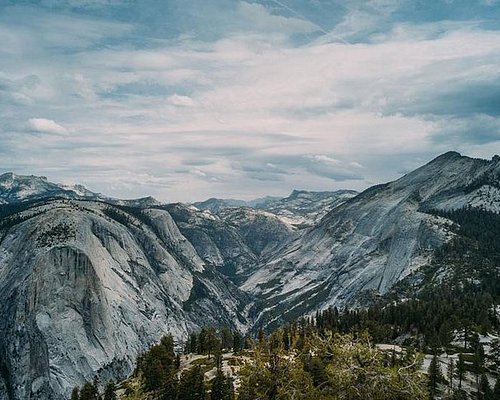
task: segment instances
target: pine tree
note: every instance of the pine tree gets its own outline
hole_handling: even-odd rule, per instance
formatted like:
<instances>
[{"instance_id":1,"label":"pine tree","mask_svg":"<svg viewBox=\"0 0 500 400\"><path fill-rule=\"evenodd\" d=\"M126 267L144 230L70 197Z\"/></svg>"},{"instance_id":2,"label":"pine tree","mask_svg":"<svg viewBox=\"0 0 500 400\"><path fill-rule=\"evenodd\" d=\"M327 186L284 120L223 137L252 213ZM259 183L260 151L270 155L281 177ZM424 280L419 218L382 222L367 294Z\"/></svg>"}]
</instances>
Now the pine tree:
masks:
<instances>
[{"instance_id":1,"label":"pine tree","mask_svg":"<svg viewBox=\"0 0 500 400\"><path fill-rule=\"evenodd\" d=\"M179 383L176 373L172 371L164 377L165 379L161 386L159 400L177 400L179 387Z\"/></svg>"},{"instance_id":2,"label":"pine tree","mask_svg":"<svg viewBox=\"0 0 500 400\"><path fill-rule=\"evenodd\" d=\"M448 386L448 395L452 395L450 394L453 392L453 388L454 368L454 362L452 358L450 358L448 362L447 372Z\"/></svg>"},{"instance_id":3,"label":"pine tree","mask_svg":"<svg viewBox=\"0 0 500 400\"><path fill-rule=\"evenodd\" d=\"M151 347L148 352L141 357L140 368L143 373L144 381L146 390L151 391L156 391L161 389L165 382L171 382L177 370L176 365L176 355L174 351L174 345L173 338L170 334L161 339L160 343Z\"/></svg>"},{"instance_id":4,"label":"pine tree","mask_svg":"<svg viewBox=\"0 0 500 400\"><path fill-rule=\"evenodd\" d=\"M233 386L232 379L225 376L221 369L218 369L215 377L212 381L211 387L210 400L232 400L234 391Z\"/></svg>"},{"instance_id":5,"label":"pine tree","mask_svg":"<svg viewBox=\"0 0 500 400\"><path fill-rule=\"evenodd\" d=\"M241 351L243 347L243 340L241 336L238 332L235 331L233 334L233 343L232 347L234 352L237 353Z\"/></svg>"},{"instance_id":6,"label":"pine tree","mask_svg":"<svg viewBox=\"0 0 500 400\"><path fill-rule=\"evenodd\" d=\"M190 335L190 338L188 342L189 344L189 353L197 353L198 349L199 351L198 344L198 339L196 334L194 333Z\"/></svg>"},{"instance_id":7,"label":"pine tree","mask_svg":"<svg viewBox=\"0 0 500 400\"><path fill-rule=\"evenodd\" d=\"M428 372L429 380L429 384L430 398L433 399L437 392L438 384L442 382L443 378L441 372L438 359L436 355L434 355L429 366Z\"/></svg>"},{"instance_id":8,"label":"pine tree","mask_svg":"<svg viewBox=\"0 0 500 400\"><path fill-rule=\"evenodd\" d=\"M73 388L71 396L71 400L80 400L80 392L78 386L77 386Z\"/></svg>"},{"instance_id":9,"label":"pine tree","mask_svg":"<svg viewBox=\"0 0 500 400\"><path fill-rule=\"evenodd\" d=\"M107 383L104 394L104 399L102 400L117 400L117 397L115 392L116 390L116 386L113 380L111 380Z\"/></svg>"},{"instance_id":10,"label":"pine tree","mask_svg":"<svg viewBox=\"0 0 500 400\"><path fill-rule=\"evenodd\" d=\"M482 374L480 380L479 388L478 392L482 400L494 400L493 393L490 386L489 382L485 374Z\"/></svg>"},{"instance_id":11,"label":"pine tree","mask_svg":"<svg viewBox=\"0 0 500 400\"><path fill-rule=\"evenodd\" d=\"M464 358L462 353L459 353L458 358L458 360L456 366L456 372L458 380L459 380L458 389L462 389L462 382L464 378L466 370L465 367L465 363Z\"/></svg>"},{"instance_id":12,"label":"pine tree","mask_svg":"<svg viewBox=\"0 0 500 400\"><path fill-rule=\"evenodd\" d=\"M197 346L197 351L195 351L199 354L204 354L207 350L207 330L204 328L202 328L199 333L198 335Z\"/></svg>"},{"instance_id":13,"label":"pine tree","mask_svg":"<svg viewBox=\"0 0 500 400\"><path fill-rule=\"evenodd\" d=\"M265 335L264 331L262 327L260 327L258 333L258 341L260 346L263 347L265 344Z\"/></svg>"},{"instance_id":14,"label":"pine tree","mask_svg":"<svg viewBox=\"0 0 500 400\"><path fill-rule=\"evenodd\" d=\"M497 377L494 387L493 394L493 398L496 399L500 399L500 373Z\"/></svg>"},{"instance_id":15,"label":"pine tree","mask_svg":"<svg viewBox=\"0 0 500 400\"><path fill-rule=\"evenodd\" d=\"M223 356L220 348L219 348L214 351L214 360L215 366L218 371L222 369L223 361Z\"/></svg>"},{"instance_id":16,"label":"pine tree","mask_svg":"<svg viewBox=\"0 0 500 400\"><path fill-rule=\"evenodd\" d=\"M198 365L182 372L179 384L178 395L177 400L205 400L205 392L204 377L203 372L200 366Z\"/></svg>"},{"instance_id":17,"label":"pine tree","mask_svg":"<svg viewBox=\"0 0 500 400\"><path fill-rule=\"evenodd\" d=\"M232 332L229 328L225 327L221 329L221 334L220 332L221 338L221 348L226 350L230 350L233 346L233 334Z\"/></svg>"},{"instance_id":18,"label":"pine tree","mask_svg":"<svg viewBox=\"0 0 500 400\"><path fill-rule=\"evenodd\" d=\"M210 359L212 354L214 350L220 347L220 343L217 337L217 336L216 332L214 328L211 327L207 329L206 334L206 349L208 353L208 359Z\"/></svg>"},{"instance_id":19,"label":"pine tree","mask_svg":"<svg viewBox=\"0 0 500 400\"><path fill-rule=\"evenodd\" d=\"M99 398L97 388L93 383L87 382L82 386L80 393L80 400L98 400Z\"/></svg>"},{"instance_id":20,"label":"pine tree","mask_svg":"<svg viewBox=\"0 0 500 400\"><path fill-rule=\"evenodd\" d=\"M476 381L476 388L479 393L479 379L481 374L482 368L482 363L480 355L477 347L473 357L473 364L472 366Z\"/></svg>"}]
</instances>

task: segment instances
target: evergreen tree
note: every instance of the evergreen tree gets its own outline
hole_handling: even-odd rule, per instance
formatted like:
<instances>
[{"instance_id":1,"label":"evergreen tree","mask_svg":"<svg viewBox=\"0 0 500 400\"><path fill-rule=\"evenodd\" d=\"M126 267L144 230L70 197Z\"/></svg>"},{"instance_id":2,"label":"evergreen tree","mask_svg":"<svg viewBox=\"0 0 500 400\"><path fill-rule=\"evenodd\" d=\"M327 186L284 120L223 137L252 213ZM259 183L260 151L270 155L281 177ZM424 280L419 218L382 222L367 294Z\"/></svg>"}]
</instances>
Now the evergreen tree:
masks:
<instances>
[{"instance_id":1,"label":"evergreen tree","mask_svg":"<svg viewBox=\"0 0 500 400\"><path fill-rule=\"evenodd\" d=\"M234 396L234 390L232 380L231 378L225 376L221 369L217 369L216 376L212 381L211 386L210 400L232 400Z\"/></svg>"},{"instance_id":2,"label":"evergreen tree","mask_svg":"<svg viewBox=\"0 0 500 400\"><path fill-rule=\"evenodd\" d=\"M174 351L174 345L173 338L170 334L162 338L159 344L152 346L147 353L141 357L140 368L143 373L146 390L151 391L156 391L161 389L165 382L171 381L177 370L176 365L176 355Z\"/></svg>"},{"instance_id":3,"label":"evergreen tree","mask_svg":"<svg viewBox=\"0 0 500 400\"><path fill-rule=\"evenodd\" d=\"M496 380L493 391L493 398L496 399L500 399L500 374L498 374Z\"/></svg>"},{"instance_id":4,"label":"evergreen tree","mask_svg":"<svg viewBox=\"0 0 500 400\"><path fill-rule=\"evenodd\" d=\"M491 347L489 357L492 363L494 363L497 368L500 368L500 338L499 340L498 338L491 341L490 346Z\"/></svg>"},{"instance_id":5,"label":"evergreen tree","mask_svg":"<svg viewBox=\"0 0 500 400\"><path fill-rule=\"evenodd\" d=\"M430 399L433 399L437 393L438 384L442 382L443 378L441 372L438 359L436 355L434 355L429 366L428 372L429 380L429 385Z\"/></svg>"},{"instance_id":6,"label":"evergreen tree","mask_svg":"<svg viewBox=\"0 0 500 400\"><path fill-rule=\"evenodd\" d=\"M116 386L113 380L111 380L107 383L104 394L104 399L102 400L117 400L117 397L115 392L116 390Z\"/></svg>"},{"instance_id":7,"label":"evergreen tree","mask_svg":"<svg viewBox=\"0 0 500 400\"><path fill-rule=\"evenodd\" d=\"M82 387L80 393L80 400L98 400L99 398L97 387L92 383L88 382L86 382Z\"/></svg>"},{"instance_id":8,"label":"evergreen tree","mask_svg":"<svg viewBox=\"0 0 500 400\"><path fill-rule=\"evenodd\" d=\"M478 392L480 400L494 400L493 393L488 380L485 374L482 374L480 379L480 383Z\"/></svg>"},{"instance_id":9,"label":"evergreen tree","mask_svg":"<svg viewBox=\"0 0 500 400\"><path fill-rule=\"evenodd\" d=\"M202 370L200 366L196 366L182 372L179 384L178 395L177 400L205 400L205 394L204 375Z\"/></svg>"},{"instance_id":10,"label":"evergreen tree","mask_svg":"<svg viewBox=\"0 0 500 400\"><path fill-rule=\"evenodd\" d=\"M265 335L264 331L262 327L260 327L258 333L258 341L260 346L263 347L265 344Z\"/></svg>"},{"instance_id":11,"label":"evergreen tree","mask_svg":"<svg viewBox=\"0 0 500 400\"><path fill-rule=\"evenodd\" d=\"M464 390L460 389L456 389L453 393L452 400L468 400L468 398L467 394Z\"/></svg>"},{"instance_id":12,"label":"evergreen tree","mask_svg":"<svg viewBox=\"0 0 500 400\"><path fill-rule=\"evenodd\" d=\"M233 343L232 347L234 352L237 353L241 351L243 347L243 340L241 336L238 332L235 331L233 334Z\"/></svg>"},{"instance_id":13,"label":"evergreen tree","mask_svg":"<svg viewBox=\"0 0 500 400\"><path fill-rule=\"evenodd\" d=\"M73 388L71 396L71 400L80 400L80 392L78 386L77 386Z\"/></svg>"},{"instance_id":14,"label":"evergreen tree","mask_svg":"<svg viewBox=\"0 0 500 400\"><path fill-rule=\"evenodd\" d=\"M480 355L477 348L476 349L476 350L473 357L473 363L472 368L475 375L476 384L476 388L479 393L479 380L482 370L482 363Z\"/></svg>"},{"instance_id":15,"label":"evergreen tree","mask_svg":"<svg viewBox=\"0 0 500 400\"><path fill-rule=\"evenodd\" d=\"M216 349L214 353L214 360L215 366L218 371L222 369L223 361L223 357L222 353L220 349Z\"/></svg>"},{"instance_id":16,"label":"evergreen tree","mask_svg":"<svg viewBox=\"0 0 500 400\"><path fill-rule=\"evenodd\" d=\"M207 329L206 334L206 350L208 353L208 359L212 358L211 357L211 354L218 348L220 348L220 342L217 336L216 331L213 327L211 327Z\"/></svg>"},{"instance_id":17,"label":"evergreen tree","mask_svg":"<svg viewBox=\"0 0 500 400\"><path fill-rule=\"evenodd\" d=\"M199 351L198 344L198 339L196 334L194 333L190 335L190 338L188 342L189 344L189 349L188 353L197 353L198 349Z\"/></svg>"},{"instance_id":18,"label":"evergreen tree","mask_svg":"<svg viewBox=\"0 0 500 400\"><path fill-rule=\"evenodd\" d=\"M226 350L230 350L233 346L233 335L232 331L228 328L227 327L223 327L220 334L221 336L221 348Z\"/></svg>"},{"instance_id":19,"label":"evergreen tree","mask_svg":"<svg viewBox=\"0 0 500 400\"><path fill-rule=\"evenodd\" d=\"M197 353L199 354L203 354L208 351L207 348L207 330L204 328L202 328L199 333L198 335L197 346Z\"/></svg>"},{"instance_id":20,"label":"evergreen tree","mask_svg":"<svg viewBox=\"0 0 500 400\"><path fill-rule=\"evenodd\" d=\"M426 380L419 371L419 362L415 360L409 364L404 363L395 367L387 366L384 359L384 354L373 347L369 338L365 335L359 335L356 339L351 335L335 335L330 332L322 330L321 334L311 329L311 321L304 321L299 328L290 330L295 345L288 352L284 350L282 336L279 331L270 336L264 345L260 344L253 349L252 361L244 366L240 371L241 385L239 389L239 400L302 399L306 400L325 399L380 399L403 400L421 400L429 397L425 386Z\"/></svg>"},{"instance_id":21,"label":"evergreen tree","mask_svg":"<svg viewBox=\"0 0 500 400\"><path fill-rule=\"evenodd\" d=\"M456 366L456 372L459 383L458 384L459 391L462 387L462 382L464 378L466 370L466 368L464 358L462 353L459 353L458 358L458 360Z\"/></svg>"},{"instance_id":22,"label":"evergreen tree","mask_svg":"<svg viewBox=\"0 0 500 400\"><path fill-rule=\"evenodd\" d=\"M175 373L170 373L165 376L165 379L161 386L160 392L160 400L177 400L179 387L179 382Z\"/></svg>"},{"instance_id":23,"label":"evergreen tree","mask_svg":"<svg viewBox=\"0 0 500 400\"><path fill-rule=\"evenodd\" d=\"M454 369L454 362L452 358L451 357L448 361L447 373L448 387L448 395L451 395L452 391L453 393L454 386L453 388Z\"/></svg>"}]
</instances>

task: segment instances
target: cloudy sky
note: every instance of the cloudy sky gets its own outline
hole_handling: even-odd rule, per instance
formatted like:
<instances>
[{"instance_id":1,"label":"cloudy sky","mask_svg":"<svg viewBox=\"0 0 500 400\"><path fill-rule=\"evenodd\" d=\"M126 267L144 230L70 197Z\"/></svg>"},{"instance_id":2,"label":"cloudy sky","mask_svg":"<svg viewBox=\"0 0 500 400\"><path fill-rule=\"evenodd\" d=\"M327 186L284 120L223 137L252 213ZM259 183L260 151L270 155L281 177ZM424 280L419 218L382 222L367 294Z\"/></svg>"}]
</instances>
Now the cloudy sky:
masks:
<instances>
[{"instance_id":1,"label":"cloudy sky","mask_svg":"<svg viewBox=\"0 0 500 400\"><path fill-rule=\"evenodd\" d=\"M43 175L56 182L82 183L93 190L119 197L154 196L165 201L192 201L214 196L248 199L264 195L285 195L293 189L326 190L345 188L363 189L373 184L391 180L446 151L455 150L470 156L489 158L500 151L500 3L496 0L123 0L0 0L0 172Z\"/></svg>"}]
</instances>

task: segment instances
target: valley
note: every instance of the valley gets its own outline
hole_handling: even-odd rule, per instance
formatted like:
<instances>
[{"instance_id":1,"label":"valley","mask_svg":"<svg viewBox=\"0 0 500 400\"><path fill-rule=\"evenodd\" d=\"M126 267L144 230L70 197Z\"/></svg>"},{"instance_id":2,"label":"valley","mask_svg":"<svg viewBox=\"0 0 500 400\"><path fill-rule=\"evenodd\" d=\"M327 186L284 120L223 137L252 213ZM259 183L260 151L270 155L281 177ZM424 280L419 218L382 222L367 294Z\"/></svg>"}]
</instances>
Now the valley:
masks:
<instances>
[{"instance_id":1,"label":"valley","mask_svg":"<svg viewBox=\"0 0 500 400\"><path fill-rule=\"evenodd\" d=\"M327 192L294 191L286 198L266 198L251 203L212 199L206 202L163 204L152 198L119 201L81 187L54 184L41 177L6 174L0 176L0 397L7 399L68 399L73 388L93 379L122 381L132 374L139 356L168 333L180 349L190 334L206 327L226 327L252 339L260 331L271 333L291 322L334 308L354 313L342 333L365 328L378 343L391 343L411 336L422 351L447 347L449 333L465 324L485 335L498 333L498 315L483 308L498 306L499 253L496 241L500 206L500 157L490 160L474 159L450 151L395 181L370 188L360 193L346 190ZM478 311L470 318L456 307L450 314L446 307L453 307L453 297L439 297L446 292ZM457 317L441 332L445 313ZM435 339L429 333L433 328L440 332Z\"/></svg>"}]
</instances>

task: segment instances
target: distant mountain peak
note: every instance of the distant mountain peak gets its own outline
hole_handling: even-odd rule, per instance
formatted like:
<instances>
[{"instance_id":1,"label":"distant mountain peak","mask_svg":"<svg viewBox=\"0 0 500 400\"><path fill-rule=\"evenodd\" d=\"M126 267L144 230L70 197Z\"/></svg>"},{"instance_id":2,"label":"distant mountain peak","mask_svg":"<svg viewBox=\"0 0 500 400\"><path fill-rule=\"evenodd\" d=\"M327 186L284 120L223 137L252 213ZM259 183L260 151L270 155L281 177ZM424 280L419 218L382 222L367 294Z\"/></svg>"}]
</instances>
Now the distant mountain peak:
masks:
<instances>
[{"instance_id":1,"label":"distant mountain peak","mask_svg":"<svg viewBox=\"0 0 500 400\"><path fill-rule=\"evenodd\" d=\"M444 153L441 155L437 157L439 158L453 158L462 157L462 156L459 152L455 151L449 151Z\"/></svg>"},{"instance_id":2,"label":"distant mountain peak","mask_svg":"<svg viewBox=\"0 0 500 400\"><path fill-rule=\"evenodd\" d=\"M135 207L150 207L162 204L151 196L138 199L122 200L111 198L90 190L83 185L79 184L75 184L69 185L50 182L45 176L25 175L19 175L12 172L8 172L0 175L0 204L11 203L55 197L61 197L65 198L102 201L119 205Z\"/></svg>"}]
</instances>

